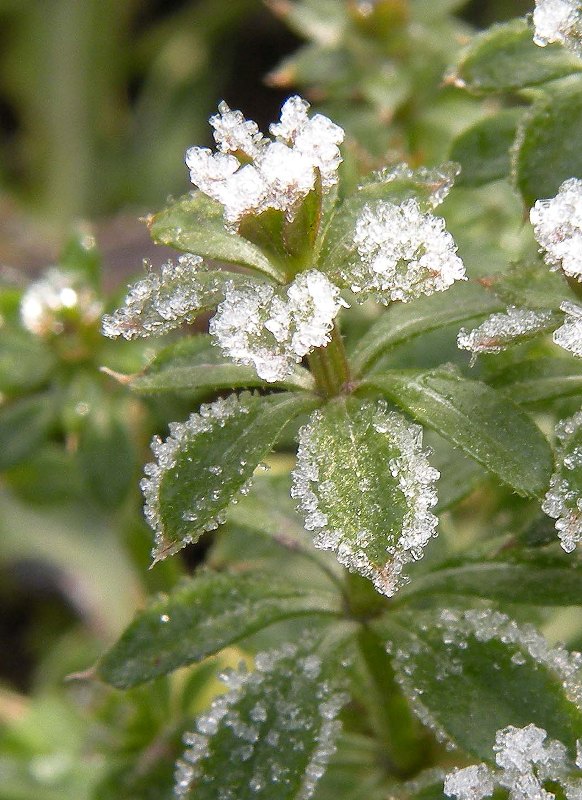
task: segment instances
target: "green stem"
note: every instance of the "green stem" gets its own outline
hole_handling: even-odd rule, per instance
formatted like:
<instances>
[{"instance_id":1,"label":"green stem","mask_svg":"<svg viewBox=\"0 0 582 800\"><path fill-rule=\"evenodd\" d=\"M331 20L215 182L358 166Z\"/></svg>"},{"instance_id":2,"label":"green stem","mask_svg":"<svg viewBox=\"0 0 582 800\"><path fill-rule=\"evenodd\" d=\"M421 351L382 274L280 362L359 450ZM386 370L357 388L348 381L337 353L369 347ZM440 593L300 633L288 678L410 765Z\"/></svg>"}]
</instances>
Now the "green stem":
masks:
<instances>
[{"instance_id":1,"label":"green stem","mask_svg":"<svg viewBox=\"0 0 582 800\"><path fill-rule=\"evenodd\" d=\"M308 357L309 367L315 379L318 390L322 396L328 398L336 396L347 390L350 383L350 372L342 337L337 324L334 324L330 341L326 346L315 349Z\"/></svg>"}]
</instances>

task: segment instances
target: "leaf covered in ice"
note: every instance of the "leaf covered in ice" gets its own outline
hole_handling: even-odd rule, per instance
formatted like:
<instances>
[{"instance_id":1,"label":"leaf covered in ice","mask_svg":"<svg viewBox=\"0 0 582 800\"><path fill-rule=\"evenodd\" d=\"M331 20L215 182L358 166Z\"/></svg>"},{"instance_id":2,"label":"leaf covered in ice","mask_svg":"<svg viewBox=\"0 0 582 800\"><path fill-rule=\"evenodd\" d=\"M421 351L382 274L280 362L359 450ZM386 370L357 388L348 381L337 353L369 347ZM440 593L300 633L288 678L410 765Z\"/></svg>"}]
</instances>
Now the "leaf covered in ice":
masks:
<instances>
[{"instance_id":1,"label":"leaf covered in ice","mask_svg":"<svg viewBox=\"0 0 582 800\"><path fill-rule=\"evenodd\" d=\"M578 542L582 540L582 411L558 423L555 431L557 443L556 470L552 476L549 489L542 504L543 511L556 520L555 526L563 549L567 552L573 552Z\"/></svg>"},{"instance_id":2,"label":"leaf covered in ice","mask_svg":"<svg viewBox=\"0 0 582 800\"><path fill-rule=\"evenodd\" d=\"M553 337L554 342L561 347L579 357L582 357L582 306L569 301L564 301L561 305L561 310L565 312L566 316L564 323L554 332Z\"/></svg>"},{"instance_id":3,"label":"leaf covered in ice","mask_svg":"<svg viewBox=\"0 0 582 800\"><path fill-rule=\"evenodd\" d=\"M337 400L314 412L309 421L300 431L297 464L293 474L292 496L296 498L307 530L313 530L315 547L334 551L341 564L371 580L380 593L391 596L401 583L403 566L421 557L423 548L436 532L437 520L430 510L436 503L436 492L433 485L440 474L427 462L427 454L422 448L422 428L407 422L399 413L388 411L385 402L361 402L351 397Z\"/></svg>"},{"instance_id":4,"label":"leaf covered in ice","mask_svg":"<svg viewBox=\"0 0 582 800\"><path fill-rule=\"evenodd\" d=\"M199 800L238 800L251 797L260 800L308 800L313 796L318 781L325 772L329 759L333 755L341 725L337 717L348 698L337 677L341 667L336 656L323 658L303 641L257 654L253 671L231 670L221 676L226 686L226 693L217 697L207 712L198 717L195 730L185 735L184 740L188 747L177 764L175 792L178 798L195 798Z\"/></svg>"},{"instance_id":5,"label":"leaf covered in ice","mask_svg":"<svg viewBox=\"0 0 582 800\"><path fill-rule=\"evenodd\" d=\"M493 314L476 328L469 330L462 328L459 332L457 339L458 348L470 351L474 354L481 353L498 353L513 345L520 344L536 336L550 332L558 326L561 320L561 316L549 310L534 310L512 306L507 308L507 312Z\"/></svg>"},{"instance_id":6,"label":"leaf covered in ice","mask_svg":"<svg viewBox=\"0 0 582 800\"><path fill-rule=\"evenodd\" d=\"M534 41L539 47L544 47L551 43L559 43L569 50L582 57L582 6L578 0L536 0L536 6L532 16L535 28Z\"/></svg>"},{"instance_id":7,"label":"leaf covered in ice","mask_svg":"<svg viewBox=\"0 0 582 800\"><path fill-rule=\"evenodd\" d=\"M582 179L572 178L567 180L561 185L557 195L549 199L537 200L530 212L530 219L534 228L534 233L543 253L546 263L553 269L563 269L564 274L582 280Z\"/></svg>"}]
</instances>

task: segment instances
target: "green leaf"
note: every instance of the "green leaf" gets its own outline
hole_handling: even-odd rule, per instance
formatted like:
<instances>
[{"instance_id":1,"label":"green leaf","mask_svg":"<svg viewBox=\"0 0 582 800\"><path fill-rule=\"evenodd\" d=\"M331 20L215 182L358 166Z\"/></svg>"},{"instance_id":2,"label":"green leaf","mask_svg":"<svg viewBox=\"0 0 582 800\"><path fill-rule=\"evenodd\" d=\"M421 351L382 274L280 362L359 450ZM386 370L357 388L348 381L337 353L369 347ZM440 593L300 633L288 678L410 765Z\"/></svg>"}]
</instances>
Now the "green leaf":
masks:
<instances>
[{"instance_id":1,"label":"green leaf","mask_svg":"<svg viewBox=\"0 0 582 800\"><path fill-rule=\"evenodd\" d=\"M523 112L521 109L506 109L477 122L458 136L453 143L449 157L461 165L461 172L457 182L457 186L474 187L509 177L511 164L510 159L510 150L515 138L518 122Z\"/></svg>"},{"instance_id":2,"label":"green leaf","mask_svg":"<svg viewBox=\"0 0 582 800\"><path fill-rule=\"evenodd\" d=\"M529 112L525 114L520 123L513 155L513 173L515 184L528 206L532 206L537 199L554 197L562 183L568 178L582 174L582 150L579 146L579 134L582 124L582 82L577 79L570 79L542 95L534 104ZM582 66L582 59L577 60Z\"/></svg>"},{"instance_id":3,"label":"green leaf","mask_svg":"<svg viewBox=\"0 0 582 800\"><path fill-rule=\"evenodd\" d=\"M253 671L240 670L223 676L228 692L214 701L209 711L198 718L195 731L184 737L190 748L176 766L176 793L178 797L214 800L219 797L235 797L241 800L293 800L311 797L332 753L341 727L336 717L348 698L341 688L341 655L327 652L323 658L308 643L302 642L257 654Z\"/></svg>"},{"instance_id":4,"label":"green leaf","mask_svg":"<svg viewBox=\"0 0 582 800\"><path fill-rule=\"evenodd\" d=\"M2 446L0 453L0 470L8 469L24 461L35 453L37 449L48 437L56 422L56 414L55 399L51 393L42 393L20 399L0 407L0 439Z\"/></svg>"},{"instance_id":5,"label":"green leaf","mask_svg":"<svg viewBox=\"0 0 582 800\"><path fill-rule=\"evenodd\" d=\"M430 427L457 446L522 495L540 497L547 487L552 469L552 455L547 441L533 421L511 401L484 383L466 379L453 370L440 369L428 371L390 372L370 376L366 381L421 422Z\"/></svg>"},{"instance_id":6,"label":"green leaf","mask_svg":"<svg viewBox=\"0 0 582 800\"><path fill-rule=\"evenodd\" d=\"M209 392L228 389L261 387L265 385L264 381L258 377L253 367L236 365L223 356L219 348L213 345L211 336L201 334L196 336L183 339L160 351L149 365L141 373L121 379L129 384L130 388L142 394L173 392ZM280 383L274 385L297 389L313 389L314 383L310 373L296 364L291 374Z\"/></svg>"},{"instance_id":7,"label":"green leaf","mask_svg":"<svg viewBox=\"0 0 582 800\"><path fill-rule=\"evenodd\" d=\"M56 361L54 354L47 346L43 340L18 329L4 328L0 340L0 392L11 394L36 388L45 382L54 368Z\"/></svg>"},{"instance_id":8,"label":"green leaf","mask_svg":"<svg viewBox=\"0 0 582 800\"><path fill-rule=\"evenodd\" d=\"M558 310L565 300L572 301L572 293L562 275L555 271L551 271L539 256L537 259L530 259L512 263L507 272L496 274L487 279L496 295L509 305L523 306L533 309L549 309Z\"/></svg>"},{"instance_id":9,"label":"green leaf","mask_svg":"<svg viewBox=\"0 0 582 800\"><path fill-rule=\"evenodd\" d=\"M437 484L438 500L435 510L436 515L441 513L463 499L487 478L487 472L477 463L433 431L427 431L425 437L425 443L432 452L430 458L431 464L441 473Z\"/></svg>"},{"instance_id":10,"label":"green leaf","mask_svg":"<svg viewBox=\"0 0 582 800\"><path fill-rule=\"evenodd\" d=\"M292 496L298 499L307 530L315 530L314 546L327 550L333 550L341 564L371 580L379 593L391 596L398 587L403 566L422 555L422 549L434 533L437 520L428 510L437 502L432 484L439 475L429 465L421 448L421 428L409 425L397 412L387 413L384 402L363 402L352 397L335 399L313 413L308 423L300 429L297 466L293 474Z\"/></svg>"},{"instance_id":11,"label":"green leaf","mask_svg":"<svg viewBox=\"0 0 582 800\"><path fill-rule=\"evenodd\" d=\"M192 414L187 422L171 424L172 435L163 443L154 439L153 448L161 463L146 467L146 475L151 476L142 482L146 501L146 516L156 531L155 559L160 560L199 538L204 531L216 528L223 519L224 511L239 491L245 491L256 467L268 453L283 428L290 420L313 407L317 401L311 396L285 393L263 397L244 394L239 398L234 395L201 408L199 414Z\"/></svg>"},{"instance_id":12,"label":"green leaf","mask_svg":"<svg viewBox=\"0 0 582 800\"><path fill-rule=\"evenodd\" d=\"M525 405L553 400L559 398L582 394L582 364L577 360L565 358L540 357L542 358L528 359L509 366L500 372L495 374L489 382L493 386L507 394L514 402Z\"/></svg>"},{"instance_id":13,"label":"green leaf","mask_svg":"<svg viewBox=\"0 0 582 800\"><path fill-rule=\"evenodd\" d=\"M87 225L79 224L66 242L59 259L59 266L66 271L81 274L87 282L95 288L99 288L101 273L101 257L94 237Z\"/></svg>"},{"instance_id":14,"label":"green leaf","mask_svg":"<svg viewBox=\"0 0 582 800\"><path fill-rule=\"evenodd\" d=\"M358 341L350 354L350 364L356 374L366 373L385 352L415 337L451 325L455 325L482 317L497 311L504 311L506 306L490 292L476 284L468 283L457 283L446 292L420 298L411 303L394 305L380 317Z\"/></svg>"},{"instance_id":15,"label":"green leaf","mask_svg":"<svg viewBox=\"0 0 582 800\"><path fill-rule=\"evenodd\" d=\"M151 236L156 243L166 245L179 250L222 262L241 265L281 280L281 274L257 247L243 237L225 230L222 205L197 190L184 196L167 208L149 218L148 223Z\"/></svg>"},{"instance_id":16,"label":"green leaf","mask_svg":"<svg viewBox=\"0 0 582 800\"><path fill-rule=\"evenodd\" d=\"M280 577L258 573L234 574L202 572L166 597L153 601L128 627L121 638L98 664L97 670L99 677L120 689L127 689L172 671L179 667L197 662L268 626L286 619L316 615L337 615L341 612L337 595L320 591L316 592L296 582L284 581Z\"/></svg>"},{"instance_id":17,"label":"green leaf","mask_svg":"<svg viewBox=\"0 0 582 800\"><path fill-rule=\"evenodd\" d=\"M581 671L575 655L557 647L553 650L532 626L521 627L503 614L487 609L463 611L444 610L439 613L395 613L389 622L376 624L388 634L390 650L395 653L393 663L402 688L410 698L420 718L441 737L452 742L468 753L491 762L496 731L509 725L521 727L532 723L545 729L550 737L561 740L573 755L576 751L576 740L582 729L582 712L578 704L582 693Z\"/></svg>"},{"instance_id":18,"label":"green leaf","mask_svg":"<svg viewBox=\"0 0 582 800\"><path fill-rule=\"evenodd\" d=\"M448 561L428 573L417 575L412 583L402 589L398 596L398 602L403 602L410 598L439 594L484 598L500 602L517 603L538 606L573 606L582 604L582 563L573 561L571 556L558 556L537 550L519 555L475 562Z\"/></svg>"},{"instance_id":19,"label":"green leaf","mask_svg":"<svg viewBox=\"0 0 582 800\"><path fill-rule=\"evenodd\" d=\"M537 85L581 71L582 62L556 43L543 48L533 44L533 29L525 19L516 19L509 22L493 26L488 30L476 36L463 53L450 80L454 83L475 92L496 92L511 91L525 87Z\"/></svg>"}]
</instances>

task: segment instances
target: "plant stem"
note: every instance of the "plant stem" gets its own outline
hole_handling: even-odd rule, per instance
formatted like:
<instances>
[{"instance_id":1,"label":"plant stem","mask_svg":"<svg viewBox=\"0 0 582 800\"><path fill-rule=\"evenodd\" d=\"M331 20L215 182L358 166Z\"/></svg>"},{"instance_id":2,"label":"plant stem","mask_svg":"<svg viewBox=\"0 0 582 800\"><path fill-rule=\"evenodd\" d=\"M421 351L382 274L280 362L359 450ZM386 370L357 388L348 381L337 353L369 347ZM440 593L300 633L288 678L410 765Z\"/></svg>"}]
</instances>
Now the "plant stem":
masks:
<instances>
[{"instance_id":1,"label":"plant stem","mask_svg":"<svg viewBox=\"0 0 582 800\"><path fill-rule=\"evenodd\" d=\"M333 397L345 392L350 382L350 373L342 337L336 322L333 328L330 341L326 346L315 349L308 357L309 367L315 379L317 387L321 395L327 398Z\"/></svg>"}]
</instances>

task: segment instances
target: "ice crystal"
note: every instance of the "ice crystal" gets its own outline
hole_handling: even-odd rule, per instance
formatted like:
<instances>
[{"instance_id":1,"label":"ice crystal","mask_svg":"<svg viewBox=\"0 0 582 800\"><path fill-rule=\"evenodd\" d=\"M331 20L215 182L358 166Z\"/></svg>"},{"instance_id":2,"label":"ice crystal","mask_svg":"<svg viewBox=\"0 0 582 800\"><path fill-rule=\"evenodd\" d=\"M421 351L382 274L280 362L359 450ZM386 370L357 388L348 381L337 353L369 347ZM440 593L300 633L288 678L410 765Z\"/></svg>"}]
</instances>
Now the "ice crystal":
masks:
<instances>
[{"instance_id":1,"label":"ice crystal","mask_svg":"<svg viewBox=\"0 0 582 800\"><path fill-rule=\"evenodd\" d=\"M20 306L20 315L23 326L32 333L38 336L45 336L62 333L65 328L67 317L73 314L83 325L89 325L97 321L102 309L100 301L89 287L82 285L78 275L52 267L45 272L41 278L30 285L23 294Z\"/></svg>"},{"instance_id":2,"label":"ice crystal","mask_svg":"<svg viewBox=\"0 0 582 800\"><path fill-rule=\"evenodd\" d=\"M536 0L536 7L533 13L533 20L535 29L534 42L539 46L543 47L550 43L557 42L582 57L582 4L577 0Z\"/></svg>"},{"instance_id":3,"label":"ice crystal","mask_svg":"<svg viewBox=\"0 0 582 800\"><path fill-rule=\"evenodd\" d=\"M217 427L223 427L226 421L235 415L249 413L244 403L244 394L240 398L235 395L231 395L225 399L220 399L211 404L203 404L198 413L192 413L185 423L174 422L170 424L170 436L164 441L158 435L153 438L151 448L157 461L146 464L144 471L146 477L141 480L140 485L145 498L144 515L155 533L154 557L159 557L159 552L165 552L165 544L160 509L160 488L163 477L176 465L176 459L185 446L190 445L193 439L200 434L208 432ZM215 530L224 520L224 513L220 511L198 530ZM187 536L176 545L177 550L189 543ZM191 521L196 522L196 514L193 510Z\"/></svg>"},{"instance_id":4,"label":"ice crystal","mask_svg":"<svg viewBox=\"0 0 582 800\"><path fill-rule=\"evenodd\" d=\"M336 286L330 282L324 274L314 269L299 274L285 290L279 290L269 284L259 284L250 281L244 286L225 285L225 296L210 324L209 331L225 354L239 364L253 366L259 376L270 383L284 379L301 359L315 348L323 346L329 342L334 320L344 303Z\"/></svg>"},{"instance_id":5,"label":"ice crystal","mask_svg":"<svg viewBox=\"0 0 582 800\"><path fill-rule=\"evenodd\" d=\"M570 301L564 301L560 307L567 315L562 326L557 329L553 335L553 339L556 344L573 353L575 356L582 357L582 307Z\"/></svg>"},{"instance_id":6,"label":"ice crystal","mask_svg":"<svg viewBox=\"0 0 582 800\"><path fill-rule=\"evenodd\" d=\"M293 473L292 496L298 500L298 510L303 514L306 530L315 531L314 543L317 548L334 551L339 562L350 570L370 579L380 593L391 597L403 581L401 574L405 565L422 557L422 549L436 532L438 520L430 511L437 501L434 485L440 474L427 461L427 452L422 450L422 428L410 424L397 412L388 412L383 400L361 406L356 426L366 431L370 428L383 439L393 455L385 466L398 492L405 500L406 510L398 531L387 532L380 510L369 499L385 491L385 477L378 469L361 476L355 466L355 476L359 481L361 507L351 509L352 519L344 519L344 529L329 520L334 515L337 498L342 496L343 488L338 485L337 465L331 465L332 474L326 474L329 466L323 467L329 445L325 435L325 414L318 409L313 413L308 423L300 429L297 463ZM381 565L371 554L379 549L383 552ZM343 433L354 439L360 434L352 429Z\"/></svg>"},{"instance_id":7,"label":"ice crystal","mask_svg":"<svg viewBox=\"0 0 582 800\"><path fill-rule=\"evenodd\" d=\"M547 780L558 781L566 789L566 797L573 799L576 795L572 791L579 791L579 780L570 781L567 776L572 767L566 748L560 741L549 739L546 731L532 724L522 728L508 726L497 731L493 748L499 769L493 769L484 764L475 765L462 769L456 769L445 778L444 793L459 800L481 800L492 795L496 785L508 789L510 800L554 800L555 794L544 789L543 782Z\"/></svg>"},{"instance_id":8,"label":"ice crystal","mask_svg":"<svg viewBox=\"0 0 582 800\"><path fill-rule=\"evenodd\" d=\"M446 290L457 280L466 279L463 263L456 253L457 249L452 237L445 229L444 219L422 212L416 199L410 199L398 205L389 202L381 201L366 206L356 223L354 238L358 256L342 275L354 293L362 295L362 299L371 296L386 305L393 301L407 302L422 295Z\"/></svg>"},{"instance_id":9,"label":"ice crystal","mask_svg":"<svg viewBox=\"0 0 582 800\"><path fill-rule=\"evenodd\" d=\"M255 657L255 669L249 672L242 666L221 675L228 691L214 700L208 712L198 717L195 731L184 736L188 749L177 763L175 792L179 799L193 794L202 800L219 797L223 800L236 800L250 789L257 797L272 796L273 785L279 785L281 794L287 796L291 788L297 800L310 800L335 748L335 741L341 726L336 717L348 698L336 683L321 677L320 658L311 654L305 655L305 642L298 644L284 644L278 649L260 653ZM283 741L287 757L283 759L280 748Z\"/></svg>"},{"instance_id":10,"label":"ice crystal","mask_svg":"<svg viewBox=\"0 0 582 800\"><path fill-rule=\"evenodd\" d=\"M308 118L309 103L296 96L288 99L281 109L280 121L269 128L275 140L262 135L254 122L246 120L240 111L233 111L224 103L219 104L219 114L210 119L219 152L214 153L207 148L193 147L186 152L186 161L192 181L200 190L223 205L226 222L234 228L246 214L259 214L268 209L284 211L288 219L292 219L299 203L315 186L317 169L320 173L323 187L326 191L337 182L337 170L342 160L338 146L343 141L344 131L320 113Z\"/></svg>"},{"instance_id":11,"label":"ice crystal","mask_svg":"<svg viewBox=\"0 0 582 800\"><path fill-rule=\"evenodd\" d=\"M162 265L160 273L150 272L141 280L131 286L123 306L110 315L104 315L102 325L103 335L113 338L121 336L127 339L160 335L172 330L185 323L192 322L200 311L212 304L217 297L221 296L222 282L219 274L207 272L202 268L202 259L197 255L186 254L179 257L177 263L169 261Z\"/></svg>"},{"instance_id":12,"label":"ice crystal","mask_svg":"<svg viewBox=\"0 0 582 800\"><path fill-rule=\"evenodd\" d=\"M569 418L559 422L555 430L557 445L556 462L557 468L551 478L549 488L542 504L542 510L556 521L555 525L563 549L567 552L572 552L582 537L582 411Z\"/></svg>"},{"instance_id":13,"label":"ice crystal","mask_svg":"<svg viewBox=\"0 0 582 800\"><path fill-rule=\"evenodd\" d=\"M530 211L530 219L534 229L535 237L541 247L546 263L554 270L561 268L566 275L582 280L582 179L571 178L562 183L557 194L554 198L538 200Z\"/></svg>"},{"instance_id":14,"label":"ice crystal","mask_svg":"<svg viewBox=\"0 0 582 800\"><path fill-rule=\"evenodd\" d=\"M479 326L471 330L463 328L458 332L457 343L458 347L475 353L497 353L502 351L512 344L520 341L528 337L547 330L554 320L554 316L551 311L526 309L509 306L506 313L499 313L491 315Z\"/></svg>"},{"instance_id":15,"label":"ice crystal","mask_svg":"<svg viewBox=\"0 0 582 800\"><path fill-rule=\"evenodd\" d=\"M363 190L369 182L389 183L402 182L418 189L426 189L425 203L434 209L444 201L452 189L455 180L460 173L460 166L454 162L447 162L435 168L422 167L413 169L404 163L372 173L370 180L358 187Z\"/></svg>"}]
</instances>

